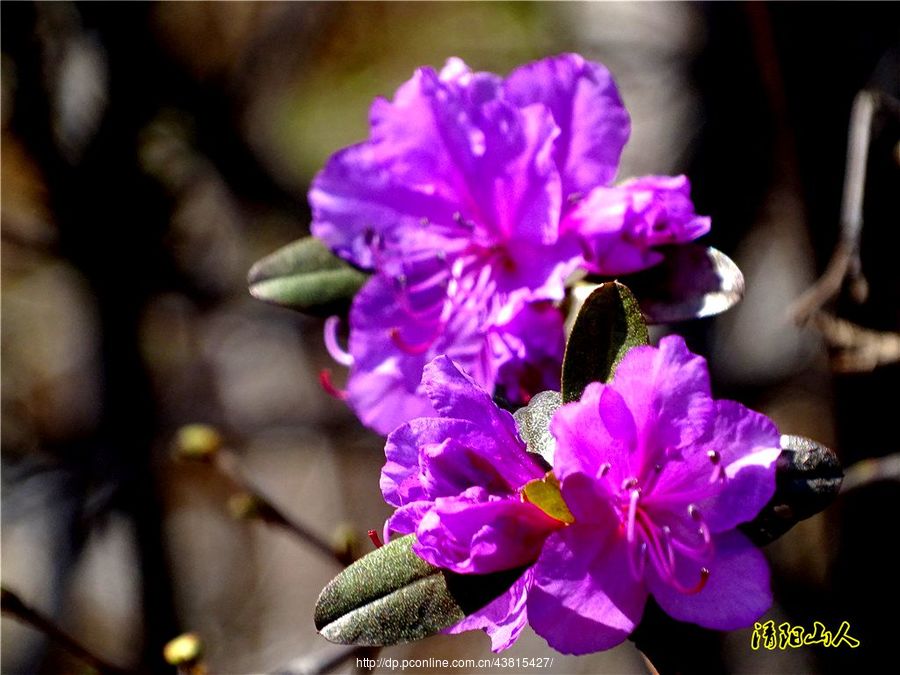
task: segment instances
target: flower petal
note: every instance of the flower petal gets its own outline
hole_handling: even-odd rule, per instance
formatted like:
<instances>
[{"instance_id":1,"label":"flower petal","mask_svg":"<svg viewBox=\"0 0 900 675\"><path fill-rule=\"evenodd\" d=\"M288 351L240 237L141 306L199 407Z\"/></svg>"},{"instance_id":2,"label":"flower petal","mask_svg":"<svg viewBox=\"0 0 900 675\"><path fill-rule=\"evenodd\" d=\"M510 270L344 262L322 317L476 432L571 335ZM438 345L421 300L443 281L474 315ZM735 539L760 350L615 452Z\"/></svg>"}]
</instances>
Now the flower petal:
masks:
<instances>
[{"instance_id":1,"label":"flower petal","mask_svg":"<svg viewBox=\"0 0 900 675\"><path fill-rule=\"evenodd\" d=\"M518 497L504 498L491 495L483 488L473 487L456 497L436 499L434 506L422 519L417 530L417 539L413 550L430 564L460 573L483 574L517 567L533 562L538 556L545 538L564 524L548 516L532 504L521 501Z\"/></svg>"},{"instance_id":2,"label":"flower petal","mask_svg":"<svg viewBox=\"0 0 900 675\"><path fill-rule=\"evenodd\" d=\"M386 520L383 530L385 544L393 538L393 534L405 535L415 532L424 515L433 507L433 501L423 500L411 502L400 507Z\"/></svg>"},{"instance_id":3,"label":"flower petal","mask_svg":"<svg viewBox=\"0 0 900 675\"><path fill-rule=\"evenodd\" d=\"M562 653L579 654L608 649L622 642L635 628L641 617L647 594L642 585L633 580L629 567L626 541L616 528L585 526L575 524L552 535L547 540L541 555L534 567L534 585L529 593L528 604L529 621L536 632L547 640L549 645Z\"/></svg>"},{"instance_id":4,"label":"flower petal","mask_svg":"<svg viewBox=\"0 0 900 675\"><path fill-rule=\"evenodd\" d=\"M499 409L492 399L491 395L476 383L471 376L448 356L438 356L424 367L422 385L436 411L443 416L469 420L487 433L491 433L499 444L511 447L524 448L524 444L518 437L514 419L507 411Z\"/></svg>"},{"instance_id":5,"label":"flower petal","mask_svg":"<svg viewBox=\"0 0 900 675\"><path fill-rule=\"evenodd\" d=\"M659 348L637 347L630 350L616 369L612 385L624 398L634 418L639 434L644 439L645 449L642 459L644 466L651 466L661 459L659 455L668 451L679 451L704 436L713 420L715 408L710 392L709 377L705 359L690 352L681 336L673 335L665 337L660 341Z\"/></svg>"},{"instance_id":6,"label":"flower petal","mask_svg":"<svg viewBox=\"0 0 900 675\"><path fill-rule=\"evenodd\" d=\"M412 422L455 422L459 424L445 426L449 432L439 444L421 445L419 451L420 481L427 495L432 498L456 495L474 486L485 487L491 495L515 495L519 487L531 480L542 477L545 472L520 444L508 444L470 423L456 420L416 420Z\"/></svg>"},{"instance_id":7,"label":"flower petal","mask_svg":"<svg viewBox=\"0 0 900 675\"><path fill-rule=\"evenodd\" d=\"M437 496L446 496L428 491L423 484L421 474L421 454L426 448L439 446L448 439L457 438L465 438L471 445L479 445L492 439L485 439L474 424L465 420L447 419L432 417L420 417L400 426L388 435L385 446L386 463L381 472L380 487L387 503L398 506L424 498L432 499ZM449 494L456 494L473 485L484 476L478 475L475 481L467 483Z\"/></svg>"},{"instance_id":8,"label":"flower petal","mask_svg":"<svg viewBox=\"0 0 900 675\"><path fill-rule=\"evenodd\" d=\"M483 357L486 345L482 327L476 324L477 316L471 317L467 324L457 320L451 333L444 333L440 314L443 310L443 301L432 307L411 307L409 297L396 281L379 273L370 278L357 294L351 307L349 349L354 359L347 385L347 401L362 422L382 434L387 434L399 425L415 417L433 415L434 410L420 385L423 367L437 353L446 353L460 361L468 371L476 374L483 383L493 382L493 372L483 370L493 365Z\"/></svg>"},{"instance_id":9,"label":"flower petal","mask_svg":"<svg viewBox=\"0 0 900 675\"><path fill-rule=\"evenodd\" d=\"M515 582L509 590L482 609L473 613L460 622L444 631L449 634L456 634L471 630L482 629L488 634L491 640L493 652L499 652L508 648L514 643L527 624L526 602L528 589L531 584L531 569L527 571Z\"/></svg>"},{"instance_id":10,"label":"flower petal","mask_svg":"<svg viewBox=\"0 0 900 675\"><path fill-rule=\"evenodd\" d=\"M507 96L521 106L540 103L548 107L561 131L555 147L556 162L562 171L564 200L577 193L585 193L596 186L608 184L615 176L620 156L630 131L629 117L609 71L601 64L587 61L577 54L564 54L522 66L511 73L503 84Z\"/></svg>"},{"instance_id":11,"label":"flower petal","mask_svg":"<svg viewBox=\"0 0 900 675\"><path fill-rule=\"evenodd\" d=\"M651 267L662 260L662 255L651 247L691 241L707 233L710 228L710 218L696 214L690 196L690 182L683 176L648 176L627 181L616 187L599 187L591 191L566 218L561 228L568 231L577 231L585 245L585 265L589 271L607 275L627 274Z\"/></svg>"},{"instance_id":12,"label":"flower petal","mask_svg":"<svg viewBox=\"0 0 900 675\"><path fill-rule=\"evenodd\" d=\"M710 502L699 505L712 532L721 532L732 529L739 524L753 519L773 496L776 486L775 479L776 461L780 454L780 436L773 422L766 416L748 409L735 401L717 401L716 421L708 442L697 449L705 455L709 450L719 453L726 477L723 488Z\"/></svg>"},{"instance_id":13,"label":"flower petal","mask_svg":"<svg viewBox=\"0 0 900 675\"><path fill-rule=\"evenodd\" d=\"M612 435L604 424L600 411L601 402L610 386L599 383L592 383L585 388L580 400L560 407L551 420L550 429L557 441L554 459L554 472L561 481L580 473L605 486L607 481L601 479L608 473L610 484L619 485L626 478L635 474L632 464L635 459L631 452L631 446Z\"/></svg>"},{"instance_id":14,"label":"flower petal","mask_svg":"<svg viewBox=\"0 0 900 675\"><path fill-rule=\"evenodd\" d=\"M652 566L648 566L648 585L651 592L664 611L676 619L716 630L733 630L749 626L771 607L772 601L769 569L765 557L747 538L738 531L732 531L714 536L715 556L708 566L710 574L707 583L699 593L685 594L665 583L653 572ZM681 564L678 571L679 579L684 586L690 586L696 583L698 576L697 568Z\"/></svg>"},{"instance_id":15,"label":"flower petal","mask_svg":"<svg viewBox=\"0 0 900 675\"><path fill-rule=\"evenodd\" d=\"M368 142L349 147L333 155L313 181L308 196L313 216L311 231L313 235L323 240L337 255L364 269L375 269L378 256L397 256L412 247L412 235L430 235L422 223L450 223L458 207L450 198L402 183L392 169L392 163L383 158L374 146ZM430 245L417 242L417 248L429 247L437 251L447 246L442 237L433 235Z\"/></svg>"}]
</instances>

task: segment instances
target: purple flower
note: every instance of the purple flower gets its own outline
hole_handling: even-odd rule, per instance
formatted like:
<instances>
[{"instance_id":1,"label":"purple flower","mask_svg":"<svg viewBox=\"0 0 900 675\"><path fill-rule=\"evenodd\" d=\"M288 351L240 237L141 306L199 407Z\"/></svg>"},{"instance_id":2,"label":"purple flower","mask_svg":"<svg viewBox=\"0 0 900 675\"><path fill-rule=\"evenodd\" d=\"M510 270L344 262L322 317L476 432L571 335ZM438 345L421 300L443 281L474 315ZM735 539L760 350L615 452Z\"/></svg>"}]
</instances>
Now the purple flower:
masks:
<instances>
[{"instance_id":1,"label":"purple flower","mask_svg":"<svg viewBox=\"0 0 900 675\"><path fill-rule=\"evenodd\" d=\"M630 129L628 116L608 69L572 53L521 66L504 79L494 74L472 72L460 59L450 59L440 72L421 67L396 93L392 101L377 99L370 110L370 139L336 153L314 181L309 196L313 212L312 231L345 260L376 273L358 295L351 312L349 354L333 351L341 362L351 365L347 399L364 423L384 433L428 407L419 385L422 365L438 354L449 353L489 392L501 379L506 395L521 403L538 390L531 385L558 376L563 344L562 319L557 309L526 310L530 303L563 300L567 278L579 268L607 275L637 270L660 262L655 246L692 240L709 230L709 219L694 215L686 178L649 177L610 188ZM531 337L552 325L556 329L537 346Z\"/></svg>"},{"instance_id":2,"label":"purple flower","mask_svg":"<svg viewBox=\"0 0 900 675\"><path fill-rule=\"evenodd\" d=\"M509 646L527 622L559 652L580 654L609 648L623 641L638 624L649 593L673 618L724 631L750 625L772 604L765 558L735 527L753 518L774 494L776 457L780 454L778 431L769 419L734 402L712 399L705 361L688 351L681 337L664 337L659 348L637 347L627 353L609 384L589 384L580 401L561 406L550 424L556 443L553 472L570 517L554 518L522 494L543 473L516 435L512 420L444 357L425 368L426 388L442 418L414 420L396 430L388 439L382 489L388 502L399 507L385 529L417 534L416 552L428 562L465 574L528 566L527 571L507 593L454 627L451 632L483 627L491 636L495 651Z\"/></svg>"},{"instance_id":3,"label":"purple flower","mask_svg":"<svg viewBox=\"0 0 900 675\"><path fill-rule=\"evenodd\" d=\"M527 599L531 626L559 651L579 654L608 648L622 641L640 620L648 592L673 618L724 631L749 625L771 606L769 573L765 558L735 526L754 517L775 492L775 462L780 452L778 431L768 418L731 401L716 401L711 396L705 360L689 352L680 336L663 337L659 348L637 347L627 353L610 384L589 384L579 401L559 408L550 425L557 442L553 471L561 482L561 493L576 522L549 537L534 568L534 584Z\"/></svg>"},{"instance_id":4,"label":"purple flower","mask_svg":"<svg viewBox=\"0 0 900 675\"><path fill-rule=\"evenodd\" d=\"M386 460L380 483L385 500L397 509L385 525L385 540L393 533L418 535L414 550L428 562L462 573L484 573L526 565L537 560L546 536L565 525L521 497L522 486L545 475L537 457L527 452L517 433L512 415L494 405L489 394L480 388L446 356L440 356L425 367L423 377L424 388L439 417L420 417L400 426L386 438ZM530 569L500 598L454 627L451 632L484 627L491 635L495 651L511 645L526 624L525 596L532 577Z\"/></svg>"}]
</instances>

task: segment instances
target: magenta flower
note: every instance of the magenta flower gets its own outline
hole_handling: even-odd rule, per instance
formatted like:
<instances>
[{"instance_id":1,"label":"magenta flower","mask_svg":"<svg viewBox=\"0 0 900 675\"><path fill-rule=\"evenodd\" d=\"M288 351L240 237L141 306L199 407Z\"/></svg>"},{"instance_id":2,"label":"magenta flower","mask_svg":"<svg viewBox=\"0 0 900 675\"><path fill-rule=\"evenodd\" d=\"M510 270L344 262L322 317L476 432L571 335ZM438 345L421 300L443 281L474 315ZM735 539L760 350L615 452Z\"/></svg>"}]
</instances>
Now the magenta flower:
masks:
<instances>
[{"instance_id":1,"label":"magenta flower","mask_svg":"<svg viewBox=\"0 0 900 675\"><path fill-rule=\"evenodd\" d=\"M769 419L734 402L712 400L705 360L689 352L680 336L663 337L659 348L637 347L627 353L610 384L589 384L579 401L559 408L550 425L557 442L553 469L575 523L549 537L534 568L534 583L528 598L528 613L532 627L560 652L582 653L609 648L625 639L640 620L648 592L673 618L724 631L749 625L771 606L768 566L762 554L735 526L754 518L775 492L775 462L780 452L778 431Z\"/></svg>"},{"instance_id":2,"label":"magenta flower","mask_svg":"<svg viewBox=\"0 0 900 675\"><path fill-rule=\"evenodd\" d=\"M331 349L340 362L351 366L346 398L365 424L385 433L429 407L419 386L422 365L438 354L450 354L489 392L502 380L505 396L523 404L544 380L558 379L563 342L562 319L557 309L525 310L530 303L563 300L567 278L579 267L605 275L650 267L661 259L654 246L692 240L709 230L709 219L694 215L686 178L649 177L610 188L630 128L628 116L607 68L571 53L521 66L504 79L491 73L473 73L460 59L450 59L439 73L423 67L398 89L392 101L377 99L370 110L370 140L335 153L315 180L308 195L313 211L312 231L345 260L376 273L358 295L351 310L349 353ZM539 344L531 337L554 328Z\"/></svg>"},{"instance_id":3,"label":"magenta flower","mask_svg":"<svg viewBox=\"0 0 900 675\"><path fill-rule=\"evenodd\" d=\"M423 377L424 387L439 417L418 418L402 425L386 438L386 462L379 482L386 502L398 508L385 525L385 540L393 534L417 533L416 553L433 564L462 573L484 573L521 566L537 559L547 535L565 525L521 498L522 486L545 475L537 456L527 452L517 433L512 415L496 407L488 393L481 389L445 355L425 366ZM532 578L530 569L500 598L454 627L451 632L484 628L490 633L495 651L510 646L526 624L525 597Z\"/></svg>"},{"instance_id":4,"label":"magenta flower","mask_svg":"<svg viewBox=\"0 0 900 675\"><path fill-rule=\"evenodd\" d=\"M704 359L689 352L680 337L664 337L659 348L637 347L627 353L609 384L589 384L580 401L560 407L550 424L556 443L553 472L570 517L557 520L523 497L524 487L543 473L516 435L512 419L443 357L425 368L425 386L441 418L412 420L389 436L381 486L387 501L398 508L385 529L417 535L416 552L430 563L462 573L482 573L527 565L527 571L507 593L453 628L452 632L484 627L497 651L510 645L527 622L559 652L580 654L609 648L623 641L639 623L649 593L674 618L714 629L734 629L752 624L771 604L768 567L763 556L735 527L753 518L773 495L780 436L769 419L734 402L713 400Z\"/></svg>"}]
</instances>

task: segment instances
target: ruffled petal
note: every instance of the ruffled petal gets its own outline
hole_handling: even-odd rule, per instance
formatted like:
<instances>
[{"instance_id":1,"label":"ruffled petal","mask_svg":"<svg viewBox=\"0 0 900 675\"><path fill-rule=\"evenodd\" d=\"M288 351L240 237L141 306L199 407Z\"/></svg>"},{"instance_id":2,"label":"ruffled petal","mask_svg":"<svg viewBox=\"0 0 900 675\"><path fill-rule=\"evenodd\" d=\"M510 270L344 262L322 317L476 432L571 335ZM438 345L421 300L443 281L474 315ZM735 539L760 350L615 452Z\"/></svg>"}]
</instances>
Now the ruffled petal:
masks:
<instances>
[{"instance_id":1,"label":"ruffled petal","mask_svg":"<svg viewBox=\"0 0 900 675\"><path fill-rule=\"evenodd\" d=\"M431 564L460 573L482 574L519 567L533 562L539 554L545 538L564 524L552 518L530 503L521 501L518 497L506 498L490 495L484 488L474 487L455 497L437 499L434 506L422 519L416 532L417 538L414 549L417 554Z\"/></svg>"},{"instance_id":2,"label":"ruffled petal","mask_svg":"<svg viewBox=\"0 0 900 675\"><path fill-rule=\"evenodd\" d=\"M509 590L482 609L473 613L460 622L444 631L449 634L456 634L473 630L482 629L490 636L492 652L499 652L508 648L514 643L528 622L526 607L527 593L531 583L531 570L529 569L513 584Z\"/></svg>"},{"instance_id":3,"label":"ruffled petal","mask_svg":"<svg viewBox=\"0 0 900 675\"><path fill-rule=\"evenodd\" d=\"M587 61L577 54L564 54L521 66L511 73L504 83L505 92L511 100L522 106L540 103L548 108L560 130L554 152L557 165L561 168L563 197L566 201L573 195L587 192L595 186L608 184L615 176L621 153L630 133L630 120L609 71L601 64Z\"/></svg>"},{"instance_id":4,"label":"ruffled petal","mask_svg":"<svg viewBox=\"0 0 900 675\"><path fill-rule=\"evenodd\" d=\"M313 181L308 196L313 216L311 231L313 235L323 240L336 254L358 266L367 269L383 266L385 258L401 258L403 251L413 248L447 249L449 245L441 230L428 227L432 223L452 223L452 216L459 208L450 195L442 195L402 183L399 176L393 172L391 163L370 143L363 143L345 149L333 155Z\"/></svg>"},{"instance_id":5,"label":"ruffled petal","mask_svg":"<svg viewBox=\"0 0 900 675\"><path fill-rule=\"evenodd\" d=\"M556 650L568 654L581 654L608 649L624 641L640 621L647 594L642 585L634 581L630 572L626 542L615 528L584 526L575 524L554 534L547 539L540 557L534 567L534 584L528 596L528 617L532 628Z\"/></svg>"},{"instance_id":6,"label":"ruffled petal","mask_svg":"<svg viewBox=\"0 0 900 675\"><path fill-rule=\"evenodd\" d=\"M715 406L710 394L709 377L705 359L690 352L681 336L666 336L660 341L659 348L637 347L630 350L617 367L612 384L624 399L633 416L643 443L642 451L638 453L645 469L670 456L677 456L680 451L703 437L711 426L715 413Z\"/></svg>"},{"instance_id":7,"label":"ruffled petal","mask_svg":"<svg viewBox=\"0 0 900 675\"><path fill-rule=\"evenodd\" d=\"M499 409L493 401L490 393L480 386L476 382L462 367L447 356L438 356L424 367L422 385L436 411L443 416L469 420L495 437L499 445L515 448L524 448L524 444L519 439L513 417L506 411Z\"/></svg>"},{"instance_id":8,"label":"ruffled petal","mask_svg":"<svg viewBox=\"0 0 900 675\"><path fill-rule=\"evenodd\" d=\"M385 446L386 463L381 472L380 486L386 503L397 506L421 499L456 494L484 479L491 479L496 473L486 460L467 461L464 466L448 465L458 475L468 473L472 480L468 482L460 480L451 480L453 474L448 473L444 480L453 484L457 489L442 493L436 491L423 480L422 453L429 452L433 455L439 447L449 439L459 439L467 446L475 448L485 445L493 445L493 439L484 435L477 426L468 421L433 417L420 417L400 426L388 435ZM474 463L480 468L487 464L490 474L477 473L475 468L469 466ZM458 452L451 453L458 462L467 459L467 455ZM433 466L440 467L440 463L432 461Z\"/></svg>"},{"instance_id":9,"label":"ruffled petal","mask_svg":"<svg viewBox=\"0 0 900 675\"><path fill-rule=\"evenodd\" d=\"M415 532L424 515L433 507L433 501L423 500L409 503L400 507L386 520L383 531L384 539L385 543L391 540L394 534L403 535L409 534Z\"/></svg>"},{"instance_id":10,"label":"ruffled petal","mask_svg":"<svg viewBox=\"0 0 900 675\"><path fill-rule=\"evenodd\" d=\"M701 592L690 594L682 593L660 579L648 565L648 588L664 611L676 619L716 630L733 630L749 626L771 607L772 601L769 567L763 555L741 532L733 530L713 537L715 554L712 561L708 563L709 577ZM688 587L695 585L698 579L697 565L681 564L676 572L682 585Z\"/></svg>"},{"instance_id":11,"label":"ruffled petal","mask_svg":"<svg viewBox=\"0 0 900 675\"><path fill-rule=\"evenodd\" d=\"M494 495L514 495L519 487L529 481L543 476L544 472L528 454L522 446L504 444L476 429L464 434L447 438L439 444L422 446L419 457L421 475L420 480L427 494L432 498L456 495L473 486L482 486Z\"/></svg>"},{"instance_id":12,"label":"ruffled petal","mask_svg":"<svg viewBox=\"0 0 900 675\"><path fill-rule=\"evenodd\" d=\"M710 218L696 214L690 196L690 184L686 176L648 176L627 181L616 187L599 187L593 190L568 214L561 228L566 231L577 232L583 243L586 269L599 274L616 275L632 273L652 266L660 262L664 256L652 247L691 241L707 233L710 228Z\"/></svg>"},{"instance_id":13,"label":"ruffled petal","mask_svg":"<svg viewBox=\"0 0 900 675\"><path fill-rule=\"evenodd\" d=\"M445 353L458 360L486 386L491 386L494 377L493 364L483 356L487 346L482 326L476 325L477 316L465 324L457 320L451 333L444 332L440 314L443 310L443 301L422 309L412 306L408 294L395 280L379 274L371 277L357 294L351 307L349 349L354 359L346 387L348 403L363 423L381 434L387 434L399 425L416 417L434 415L434 410L420 385L424 366L437 354Z\"/></svg>"}]
</instances>

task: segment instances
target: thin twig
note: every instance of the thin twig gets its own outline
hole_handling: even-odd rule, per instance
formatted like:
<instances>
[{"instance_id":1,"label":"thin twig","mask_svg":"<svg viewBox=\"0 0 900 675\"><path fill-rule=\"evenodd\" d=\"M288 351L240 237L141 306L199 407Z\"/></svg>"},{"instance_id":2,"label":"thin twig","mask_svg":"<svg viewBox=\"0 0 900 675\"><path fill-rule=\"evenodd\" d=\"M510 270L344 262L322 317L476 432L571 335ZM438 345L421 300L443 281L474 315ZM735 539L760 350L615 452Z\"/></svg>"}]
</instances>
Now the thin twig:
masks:
<instances>
[{"instance_id":1,"label":"thin twig","mask_svg":"<svg viewBox=\"0 0 900 675\"><path fill-rule=\"evenodd\" d=\"M113 675L123 675L131 673L142 672L116 666L94 654L63 631L48 618L23 602L18 595L4 586L0 588L2 592L2 612L28 625L42 633L49 639L70 655L101 673Z\"/></svg>"},{"instance_id":2,"label":"thin twig","mask_svg":"<svg viewBox=\"0 0 900 675\"><path fill-rule=\"evenodd\" d=\"M217 471L228 479L239 492L250 495L253 501L254 516L267 523L287 530L327 557L345 567L353 560L347 552L341 551L299 522L287 516L251 481L245 477L240 468L240 461L234 452L223 449L215 453L212 460L212 465Z\"/></svg>"},{"instance_id":3,"label":"thin twig","mask_svg":"<svg viewBox=\"0 0 900 675\"><path fill-rule=\"evenodd\" d=\"M859 251L863 225L863 210L866 182L866 174L873 126L877 113L884 111L900 116L900 103L882 92L870 90L861 90L854 99L849 125L847 155L841 209L841 237L823 275L792 304L789 313L798 324L806 323L831 300L836 297L847 279L851 284L850 289L856 301L863 302L868 294L867 284L862 272Z\"/></svg>"},{"instance_id":4,"label":"thin twig","mask_svg":"<svg viewBox=\"0 0 900 675\"><path fill-rule=\"evenodd\" d=\"M850 491L876 482L887 481L900 481L900 452L882 457L866 459L857 462L846 469L841 487L841 494L845 494Z\"/></svg>"},{"instance_id":5,"label":"thin twig","mask_svg":"<svg viewBox=\"0 0 900 675\"><path fill-rule=\"evenodd\" d=\"M847 320L841 319L825 311L816 311L811 318L813 325L820 331L829 346L837 352L832 356L832 365L836 372L869 372L877 367L900 362L900 333L867 329Z\"/></svg>"}]
</instances>

